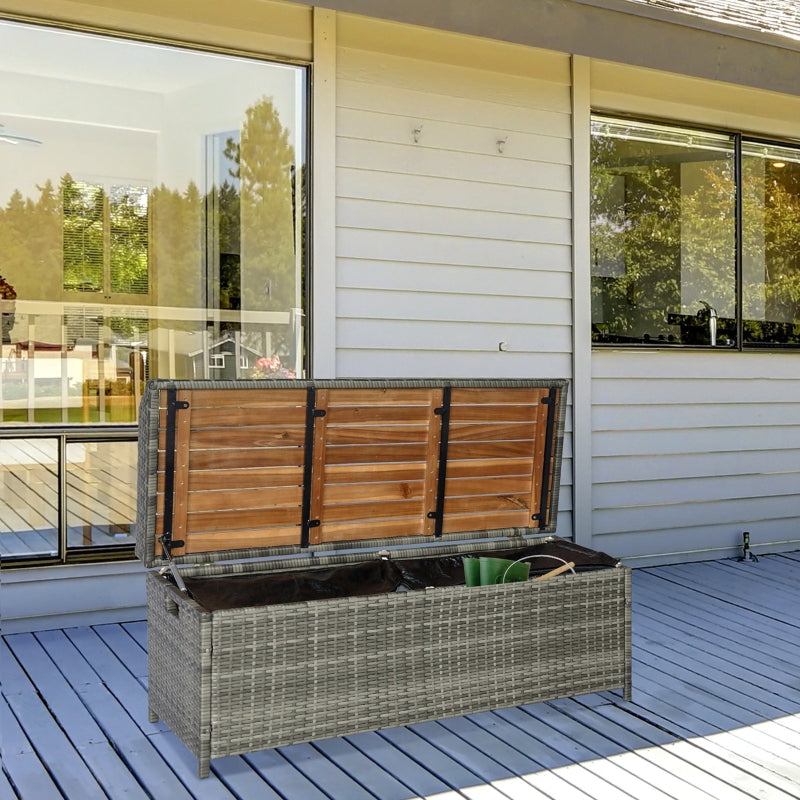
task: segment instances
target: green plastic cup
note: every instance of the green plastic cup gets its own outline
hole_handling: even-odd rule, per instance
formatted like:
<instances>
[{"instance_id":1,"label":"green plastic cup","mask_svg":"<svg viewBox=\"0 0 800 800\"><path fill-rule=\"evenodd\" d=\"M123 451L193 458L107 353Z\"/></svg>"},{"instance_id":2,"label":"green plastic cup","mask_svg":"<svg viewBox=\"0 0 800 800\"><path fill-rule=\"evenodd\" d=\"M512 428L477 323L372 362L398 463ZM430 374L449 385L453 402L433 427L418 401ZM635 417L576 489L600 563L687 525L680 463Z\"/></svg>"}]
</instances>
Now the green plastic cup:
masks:
<instances>
[{"instance_id":1,"label":"green plastic cup","mask_svg":"<svg viewBox=\"0 0 800 800\"><path fill-rule=\"evenodd\" d=\"M530 562L515 562L511 560L487 557L480 557L480 582L481 586L524 581L528 580L530 569Z\"/></svg>"}]
</instances>

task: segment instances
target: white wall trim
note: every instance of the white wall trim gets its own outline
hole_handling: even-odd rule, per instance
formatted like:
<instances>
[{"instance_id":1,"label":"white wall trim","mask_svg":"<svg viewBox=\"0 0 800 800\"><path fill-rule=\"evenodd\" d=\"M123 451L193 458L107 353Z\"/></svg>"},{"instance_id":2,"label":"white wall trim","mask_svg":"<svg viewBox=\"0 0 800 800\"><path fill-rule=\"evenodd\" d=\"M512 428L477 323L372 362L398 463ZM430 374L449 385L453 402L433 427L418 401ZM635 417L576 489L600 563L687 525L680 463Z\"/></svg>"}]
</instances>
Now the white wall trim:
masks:
<instances>
[{"instance_id":1,"label":"white wall trim","mask_svg":"<svg viewBox=\"0 0 800 800\"><path fill-rule=\"evenodd\" d=\"M590 58L572 55L572 157L573 165L572 208L573 246L572 250L573 338L573 380L572 384L573 432L573 534L576 542L586 546L592 546L592 439L591 410L592 406L591 335L589 324L591 317L591 263L589 222L590 184Z\"/></svg>"},{"instance_id":2,"label":"white wall trim","mask_svg":"<svg viewBox=\"0 0 800 800\"><path fill-rule=\"evenodd\" d=\"M312 337L311 361L313 378L336 378L336 75L336 12L314 7L313 14L312 113L311 118L312 163L311 178L312 218L312 296L310 314Z\"/></svg>"},{"instance_id":3,"label":"white wall trim","mask_svg":"<svg viewBox=\"0 0 800 800\"><path fill-rule=\"evenodd\" d=\"M139 561L125 561L61 566L3 569L0 578L2 589L0 600L0 630L5 634L85 625L146 619L145 570Z\"/></svg>"}]
</instances>

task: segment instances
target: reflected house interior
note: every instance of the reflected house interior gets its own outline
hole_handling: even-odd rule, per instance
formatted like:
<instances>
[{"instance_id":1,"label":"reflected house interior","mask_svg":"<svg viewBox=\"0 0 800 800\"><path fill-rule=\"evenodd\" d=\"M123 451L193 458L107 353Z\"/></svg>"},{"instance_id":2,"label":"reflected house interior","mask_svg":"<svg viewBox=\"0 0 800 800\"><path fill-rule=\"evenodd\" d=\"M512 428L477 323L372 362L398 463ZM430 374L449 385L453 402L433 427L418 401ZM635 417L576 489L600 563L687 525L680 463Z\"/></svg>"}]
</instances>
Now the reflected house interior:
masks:
<instances>
[{"instance_id":1,"label":"reflected house interior","mask_svg":"<svg viewBox=\"0 0 800 800\"><path fill-rule=\"evenodd\" d=\"M0 438L11 442L0 455L0 553L6 558L41 555L65 560L71 547L106 545L119 539L128 542L134 519L136 421L144 384L149 378L304 378L306 357L305 278L306 83L307 67L0 20L0 262Z\"/></svg>"}]
</instances>

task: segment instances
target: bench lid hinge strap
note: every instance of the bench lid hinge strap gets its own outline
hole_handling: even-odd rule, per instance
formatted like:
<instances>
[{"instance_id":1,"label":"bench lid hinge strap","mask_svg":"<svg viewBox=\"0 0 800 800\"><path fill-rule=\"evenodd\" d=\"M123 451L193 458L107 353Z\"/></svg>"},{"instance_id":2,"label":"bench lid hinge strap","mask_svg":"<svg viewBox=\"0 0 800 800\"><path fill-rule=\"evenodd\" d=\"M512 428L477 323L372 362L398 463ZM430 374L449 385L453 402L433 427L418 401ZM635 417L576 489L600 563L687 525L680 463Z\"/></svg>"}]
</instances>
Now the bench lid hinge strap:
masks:
<instances>
[{"instance_id":1,"label":"bench lid hinge strap","mask_svg":"<svg viewBox=\"0 0 800 800\"><path fill-rule=\"evenodd\" d=\"M171 532L166 532L157 538L162 546L163 553L168 562L168 568L178 589L184 594L191 597L191 593L186 586L175 562L172 558L171 549L173 546L178 547L183 547L186 542L177 540L173 541ZM160 574L165 574L163 569Z\"/></svg>"},{"instance_id":2,"label":"bench lid hinge strap","mask_svg":"<svg viewBox=\"0 0 800 800\"><path fill-rule=\"evenodd\" d=\"M446 385L443 389L443 398L442 405L434 410L435 414L441 417L441 430L439 452L436 505L435 510L428 513L427 517L435 519L434 530L434 537L441 537L443 532L444 511L449 435L449 428L451 404L451 387Z\"/></svg>"}]
</instances>

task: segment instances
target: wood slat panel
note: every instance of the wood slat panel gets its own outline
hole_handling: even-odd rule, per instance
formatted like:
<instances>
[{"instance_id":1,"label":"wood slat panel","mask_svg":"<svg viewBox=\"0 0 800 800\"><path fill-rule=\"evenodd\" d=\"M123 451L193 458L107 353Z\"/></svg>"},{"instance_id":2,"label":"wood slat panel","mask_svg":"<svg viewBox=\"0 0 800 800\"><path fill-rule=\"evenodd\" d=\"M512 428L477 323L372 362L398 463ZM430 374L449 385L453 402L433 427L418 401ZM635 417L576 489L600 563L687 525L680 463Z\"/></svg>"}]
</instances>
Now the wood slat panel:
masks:
<instances>
[{"instance_id":1,"label":"wood slat panel","mask_svg":"<svg viewBox=\"0 0 800 800\"><path fill-rule=\"evenodd\" d=\"M249 489L205 491L188 493L188 513L216 511L234 508L240 511L250 509L254 510L287 507L295 508L301 506L303 490L301 486L277 487Z\"/></svg>"},{"instance_id":2,"label":"wood slat panel","mask_svg":"<svg viewBox=\"0 0 800 800\"><path fill-rule=\"evenodd\" d=\"M277 466L281 467L302 466L304 462L304 449L296 446L288 447L245 447L229 450L193 451L192 456L192 469L201 471L208 470L244 469Z\"/></svg>"},{"instance_id":3,"label":"wood slat panel","mask_svg":"<svg viewBox=\"0 0 800 800\"><path fill-rule=\"evenodd\" d=\"M511 494L529 496L533 482L530 476L513 476L462 478L456 478L450 477L446 482L446 498L451 499L458 497L470 497L494 494L498 495Z\"/></svg>"},{"instance_id":4,"label":"wood slat panel","mask_svg":"<svg viewBox=\"0 0 800 800\"><path fill-rule=\"evenodd\" d=\"M327 438L327 427L329 418L330 402L330 392L324 389L317 392L316 402L319 413L315 420L313 444L313 462L311 466L310 485L310 497L309 520L322 521L326 486L324 478L325 474L324 466L328 461ZM322 531L319 525L308 530L308 538L311 544L319 544L322 540Z\"/></svg>"},{"instance_id":5,"label":"wood slat panel","mask_svg":"<svg viewBox=\"0 0 800 800\"><path fill-rule=\"evenodd\" d=\"M545 435L539 435L534 443L534 448L532 470L532 484L529 505L533 512L539 515L536 525L545 526L549 520L550 512L549 508L542 508L542 493L545 470L545 456L547 440ZM549 404L541 403L538 406L538 424L543 434L546 429L547 421L550 408ZM548 490L552 488L554 477L551 463L547 468Z\"/></svg>"},{"instance_id":6,"label":"wood slat panel","mask_svg":"<svg viewBox=\"0 0 800 800\"><path fill-rule=\"evenodd\" d=\"M471 514L489 511L526 510L530 519L530 511L528 503L529 498L528 494L505 494L501 495L477 495L469 497L452 497L448 496L445 500L445 517L450 514Z\"/></svg>"},{"instance_id":7,"label":"wood slat panel","mask_svg":"<svg viewBox=\"0 0 800 800\"><path fill-rule=\"evenodd\" d=\"M204 532L212 532L228 530L232 531L242 528L254 528L261 526L266 529L270 526L291 524L300 525L301 521L301 506L293 507L286 507L250 509L233 509L189 514L187 520L187 532L192 536ZM268 539L268 532L265 530L265 538Z\"/></svg>"},{"instance_id":8,"label":"wood slat panel","mask_svg":"<svg viewBox=\"0 0 800 800\"><path fill-rule=\"evenodd\" d=\"M522 527L531 526L530 515L528 511L514 511L510 510L503 512L497 511L490 513L478 513L463 515L445 516L443 527L443 533L456 533L480 530L488 530L512 527Z\"/></svg>"},{"instance_id":9,"label":"wood slat panel","mask_svg":"<svg viewBox=\"0 0 800 800\"><path fill-rule=\"evenodd\" d=\"M408 462L406 463L375 463L367 465L355 464L326 465L324 471L324 481L328 488L331 484L360 482L405 481L424 480L426 475L426 465L420 462Z\"/></svg>"},{"instance_id":10,"label":"wood slat panel","mask_svg":"<svg viewBox=\"0 0 800 800\"><path fill-rule=\"evenodd\" d=\"M191 405L186 409L182 410L176 414L175 458L174 467L174 497L172 527L173 541L186 541L188 504L188 478L190 470L190 454L189 443L191 427L191 417L192 411ZM179 391L176 398L178 402L190 402L190 393L186 391ZM184 553L184 547L175 547L173 551L176 555ZM156 554L160 554L162 547L156 540L155 549Z\"/></svg>"},{"instance_id":11,"label":"wood slat panel","mask_svg":"<svg viewBox=\"0 0 800 800\"><path fill-rule=\"evenodd\" d=\"M537 427L535 423L519 422L506 422L502 423L496 422L474 423L455 423L451 421L449 436L451 442L462 442L511 441L524 440L529 443L529 447L537 433Z\"/></svg>"},{"instance_id":12,"label":"wood slat panel","mask_svg":"<svg viewBox=\"0 0 800 800\"><path fill-rule=\"evenodd\" d=\"M282 486L301 486L303 482L303 469L299 466L282 467L278 466L269 468L262 467L247 469L192 470L189 477L189 492L196 492L214 490L230 490L250 488Z\"/></svg>"},{"instance_id":13,"label":"wood slat panel","mask_svg":"<svg viewBox=\"0 0 800 800\"><path fill-rule=\"evenodd\" d=\"M241 428L227 428L192 430L190 444L191 450L212 449L220 449L227 450L248 447L283 447L290 446L303 447L305 440L305 427L297 427L277 425L268 426Z\"/></svg>"},{"instance_id":14,"label":"wood slat panel","mask_svg":"<svg viewBox=\"0 0 800 800\"><path fill-rule=\"evenodd\" d=\"M457 405L451 408L451 423L456 424L468 422L476 422L487 421L487 418L495 422L532 422L537 420L538 409L536 405L499 405L495 403L478 405Z\"/></svg>"},{"instance_id":15,"label":"wood slat panel","mask_svg":"<svg viewBox=\"0 0 800 800\"><path fill-rule=\"evenodd\" d=\"M308 395L304 390L193 390L187 393L188 410L178 412L178 449L186 449L191 478L177 481L187 513L187 536L204 535L204 541L219 541L215 532L264 529L263 546L274 544L272 533L302 522L303 481L310 476L310 519L322 522L308 531L311 545L352 533L372 519L402 535L433 534L438 521L427 514L436 508L442 419L443 387L422 388L352 389L316 387L311 473L304 468ZM534 476L534 459L542 456L547 405L540 403L547 389L452 389L446 490L445 513L458 515L457 529L488 527L505 527L515 508L525 511L524 525L530 525L532 503L542 495ZM158 512L163 516L163 501L158 501ZM159 431L162 449L167 437ZM163 474L159 476L159 488L163 491Z\"/></svg>"},{"instance_id":16,"label":"wood slat panel","mask_svg":"<svg viewBox=\"0 0 800 800\"><path fill-rule=\"evenodd\" d=\"M378 405L344 406L337 405L328 408L329 424L344 425L366 424L373 425L380 423L393 424L414 423L427 424L429 417L429 409L427 405L404 406L396 405Z\"/></svg>"},{"instance_id":17,"label":"wood slat panel","mask_svg":"<svg viewBox=\"0 0 800 800\"><path fill-rule=\"evenodd\" d=\"M462 406L477 405L495 406L500 405L517 405L521 404L530 405L537 405L548 393L548 388L496 388L492 387L476 388L459 387L453 389L451 401L452 407L451 413L459 414Z\"/></svg>"},{"instance_id":18,"label":"wood slat panel","mask_svg":"<svg viewBox=\"0 0 800 800\"><path fill-rule=\"evenodd\" d=\"M192 408L192 425L195 429L221 427L225 428L282 425L292 425L303 426L305 422L305 407L292 406L288 407L278 406L256 406L243 408Z\"/></svg>"},{"instance_id":19,"label":"wood slat panel","mask_svg":"<svg viewBox=\"0 0 800 800\"><path fill-rule=\"evenodd\" d=\"M394 517L422 517L426 511L422 502L421 498L412 498L405 500L390 501L392 500L341 504L324 504L320 518L326 522L337 522L379 519Z\"/></svg>"},{"instance_id":20,"label":"wood slat panel","mask_svg":"<svg viewBox=\"0 0 800 800\"><path fill-rule=\"evenodd\" d=\"M260 526L249 529L227 530L215 532L195 532L189 539L186 552L191 553L258 548L264 546L265 538L271 546L296 545L299 539L298 524L289 526L275 526L267 528Z\"/></svg>"},{"instance_id":21,"label":"wood slat panel","mask_svg":"<svg viewBox=\"0 0 800 800\"><path fill-rule=\"evenodd\" d=\"M338 388L331 390L335 395L335 399L331 406L339 407L352 406L371 406L376 407L393 405L406 406L412 406L417 405L427 409L431 389L425 388L379 388L372 387L354 389Z\"/></svg>"},{"instance_id":22,"label":"wood slat panel","mask_svg":"<svg viewBox=\"0 0 800 800\"><path fill-rule=\"evenodd\" d=\"M413 444L399 445L382 445L344 446L328 447L326 451L326 462L333 465L346 464L361 464L368 465L386 462L411 462L424 463L427 455L427 448L425 444Z\"/></svg>"},{"instance_id":23,"label":"wood slat panel","mask_svg":"<svg viewBox=\"0 0 800 800\"><path fill-rule=\"evenodd\" d=\"M448 454L448 462L462 460L516 458L530 456L531 441L469 442L457 442L450 443Z\"/></svg>"},{"instance_id":24,"label":"wood slat panel","mask_svg":"<svg viewBox=\"0 0 800 800\"><path fill-rule=\"evenodd\" d=\"M530 476L532 472L532 458L507 458L499 459L448 460L447 473L448 479L454 479L484 476Z\"/></svg>"},{"instance_id":25,"label":"wood slat panel","mask_svg":"<svg viewBox=\"0 0 800 800\"><path fill-rule=\"evenodd\" d=\"M336 484L325 487L325 499L328 504L344 503L362 501L378 502L388 500L413 499L421 499L426 497L425 481L395 481L391 482L376 482L352 484Z\"/></svg>"},{"instance_id":26,"label":"wood slat panel","mask_svg":"<svg viewBox=\"0 0 800 800\"><path fill-rule=\"evenodd\" d=\"M328 448L351 445L409 444L428 443L428 426L411 426L389 425L383 427L367 426L335 426L330 420L327 424L326 440Z\"/></svg>"},{"instance_id":27,"label":"wood slat panel","mask_svg":"<svg viewBox=\"0 0 800 800\"><path fill-rule=\"evenodd\" d=\"M341 523L326 523L321 526L323 541L354 541L362 539L387 538L404 536L422 536L424 532L421 517L405 519L382 519Z\"/></svg>"},{"instance_id":28,"label":"wood slat panel","mask_svg":"<svg viewBox=\"0 0 800 800\"><path fill-rule=\"evenodd\" d=\"M429 516L436 513L439 489L441 477L440 472L442 449L443 425L441 414L437 414L437 409L444 406L444 389L431 392L428 411L429 417L426 468L426 481L424 489L424 502L422 524L422 529L425 535L433 535L437 533L438 516Z\"/></svg>"},{"instance_id":29,"label":"wood slat panel","mask_svg":"<svg viewBox=\"0 0 800 800\"><path fill-rule=\"evenodd\" d=\"M307 394L305 388L276 389L272 388L256 389L192 389L192 407L196 409L203 408L217 409L224 408L242 408L292 406L305 407L307 400Z\"/></svg>"}]
</instances>

